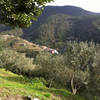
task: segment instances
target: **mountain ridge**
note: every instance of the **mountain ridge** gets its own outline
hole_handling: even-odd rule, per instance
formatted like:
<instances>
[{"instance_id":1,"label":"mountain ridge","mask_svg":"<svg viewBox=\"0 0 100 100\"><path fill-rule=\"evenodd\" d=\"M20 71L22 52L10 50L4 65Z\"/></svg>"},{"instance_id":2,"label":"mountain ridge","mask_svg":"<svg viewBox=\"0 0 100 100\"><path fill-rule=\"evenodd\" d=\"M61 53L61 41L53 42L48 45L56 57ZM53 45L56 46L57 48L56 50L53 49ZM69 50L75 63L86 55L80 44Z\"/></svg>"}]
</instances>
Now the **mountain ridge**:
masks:
<instances>
[{"instance_id":1,"label":"mountain ridge","mask_svg":"<svg viewBox=\"0 0 100 100\"><path fill-rule=\"evenodd\" d=\"M91 11L88 11L80 7L68 5L69 6L46 6L44 10L42 15L47 13L48 12L50 13L52 11L53 14L55 12L60 13L58 12L65 14L76 16L80 16L81 15L82 16L86 14L86 15L91 14L100 14L100 13L96 13ZM49 10L50 11L48 11L48 10ZM73 14L73 12L74 12L74 13ZM77 13L76 14L76 12L77 12Z\"/></svg>"},{"instance_id":2,"label":"mountain ridge","mask_svg":"<svg viewBox=\"0 0 100 100\"><path fill-rule=\"evenodd\" d=\"M33 22L32 26L30 28L24 29L23 30L24 33L22 37L25 39L39 43L43 45L48 45L51 44L51 45L57 43L58 41L61 42L66 42L67 40L84 41L89 41L100 42L100 29L99 31L100 23L100 14L98 13L90 12L83 9L79 7L69 6L46 6L43 13L36 22ZM43 44L42 43L43 41Z\"/></svg>"}]
</instances>

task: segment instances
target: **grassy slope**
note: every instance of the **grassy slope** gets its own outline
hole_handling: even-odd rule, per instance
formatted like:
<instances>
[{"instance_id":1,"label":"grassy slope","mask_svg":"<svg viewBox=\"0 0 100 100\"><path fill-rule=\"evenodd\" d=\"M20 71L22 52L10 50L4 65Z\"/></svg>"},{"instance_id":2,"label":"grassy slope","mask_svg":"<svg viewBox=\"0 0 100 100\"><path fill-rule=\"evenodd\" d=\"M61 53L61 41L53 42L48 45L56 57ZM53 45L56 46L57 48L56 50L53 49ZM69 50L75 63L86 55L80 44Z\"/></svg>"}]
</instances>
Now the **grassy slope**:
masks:
<instances>
[{"instance_id":1,"label":"grassy slope","mask_svg":"<svg viewBox=\"0 0 100 100\"><path fill-rule=\"evenodd\" d=\"M49 89L43 85L43 83L39 80L35 78L36 79L31 79L24 77L23 76L14 74L8 71L3 70L5 69L0 69L0 97L5 97L10 95L11 96L26 96L37 97L41 99L42 100L84 100L84 99L78 96L74 96L69 92L65 90L57 89Z\"/></svg>"}]
</instances>

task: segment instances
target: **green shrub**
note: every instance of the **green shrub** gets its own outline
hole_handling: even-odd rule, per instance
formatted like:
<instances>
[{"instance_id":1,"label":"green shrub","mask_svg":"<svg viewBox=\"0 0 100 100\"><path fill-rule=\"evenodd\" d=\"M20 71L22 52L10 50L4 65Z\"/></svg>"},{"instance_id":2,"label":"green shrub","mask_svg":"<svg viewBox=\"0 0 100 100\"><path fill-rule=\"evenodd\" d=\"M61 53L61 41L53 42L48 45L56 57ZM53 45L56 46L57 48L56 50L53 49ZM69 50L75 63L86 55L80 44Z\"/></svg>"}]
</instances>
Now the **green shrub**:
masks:
<instances>
[{"instance_id":1,"label":"green shrub","mask_svg":"<svg viewBox=\"0 0 100 100\"><path fill-rule=\"evenodd\" d=\"M29 50L26 50L25 54L26 52L26 57L33 58L35 58L39 53L39 51L36 51L32 50L34 51Z\"/></svg>"},{"instance_id":2,"label":"green shrub","mask_svg":"<svg viewBox=\"0 0 100 100\"><path fill-rule=\"evenodd\" d=\"M36 65L33 65L33 59L27 58L26 58L24 54L18 53L15 51L6 49L4 50L0 53L0 66L1 66L7 69L8 70L9 70L15 73L24 75L29 76L31 76L33 72L36 68Z\"/></svg>"},{"instance_id":3,"label":"green shrub","mask_svg":"<svg viewBox=\"0 0 100 100\"><path fill-rule=\"evenodd\" d=\"M47 93L49 94L44 94L45 97L50 98L51 96L51 94Z\"/></svg>"},{"instance_id":4,"label":"green shrub","mask_svg":"<svg viewBox=\"0 0 100 100\"><path fill-rule=\"evenodd\" d=\"M6 49L6 46L4 41L1 37L0 39L0 51L2 51L5 47Z\"/></svg>"},{"instance_id":5,"label":"green shrub","mask_svg":"<svg viewBox=\"0 0 100 100\"><path fill-rule=\"evenodd\" d=\"M36 60L36 64L40 66L40 70L39 68L38 72L35 73L36 76L43 77L47 80L48 80L49 86L50 87L52 87L52 84L54 87L54 83L55 81L59 81L59 83L63 82L64 81L61 81L63 78L65 74L64 75L64 70L68 70L67 69L64 64L63 57L64 56L59 55L61 56L55 56L51 54L47 53L41 53L41 54L37 56L35 62ZM61 84L65 85L63 83Z\"/></svg>"},{"instance_id":6,"label":"green shrub","mask_svg":"<svg viewBox=\"0 0 100 100\"><path fill-rule=\"evenodd\" d=\"M91 71L90 69L90 74L89 87L89 92L93 95L91 96L95 96L95 98L99 98L96 100L99 100L100 96L99 92L100 94L100 45L98 49L97 47L96 53L94 57L94 61L92 67Z\"/></svg>"}]
</instances>

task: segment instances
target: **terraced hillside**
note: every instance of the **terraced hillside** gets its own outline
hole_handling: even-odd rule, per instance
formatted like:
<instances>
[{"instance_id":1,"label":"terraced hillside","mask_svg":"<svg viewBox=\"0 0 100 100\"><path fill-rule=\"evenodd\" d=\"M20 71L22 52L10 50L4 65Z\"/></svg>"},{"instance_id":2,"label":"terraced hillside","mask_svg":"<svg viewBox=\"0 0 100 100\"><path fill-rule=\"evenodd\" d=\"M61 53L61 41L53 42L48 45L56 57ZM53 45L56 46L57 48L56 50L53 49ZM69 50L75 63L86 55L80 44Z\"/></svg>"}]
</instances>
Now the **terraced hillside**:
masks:
<instances>
[{"instance_id":1,"label":"terraced hillside","mask_svg":"<svg viewBox=\"0 0 100 100\"><path fill-rule=\"evenodd\" d=\"M36 52L42 51L42 49L39 45L29 42L26 40L22 39L22 38L11 35L0 35L0 37L4 42L7 47L20 52L24 52L23 53L27 51L38 51Z\"/></svg>"}]
</instances>

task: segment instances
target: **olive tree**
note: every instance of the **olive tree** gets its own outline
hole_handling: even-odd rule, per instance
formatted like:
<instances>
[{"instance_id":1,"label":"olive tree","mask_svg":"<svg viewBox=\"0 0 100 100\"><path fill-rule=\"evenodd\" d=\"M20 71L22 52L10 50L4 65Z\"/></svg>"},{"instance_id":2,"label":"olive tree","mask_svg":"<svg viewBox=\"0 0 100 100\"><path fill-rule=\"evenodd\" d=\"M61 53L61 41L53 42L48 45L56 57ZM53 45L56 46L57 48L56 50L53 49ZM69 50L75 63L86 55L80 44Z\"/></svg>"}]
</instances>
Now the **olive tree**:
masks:
<instances>
[{"instance_id":1,"label":"olive tree","mask_svg":"<svg viewBox=\"0 0 100 100\"><path fill-rule=\"evenodd\" d=\"M42 52L44 53L40 53L40 54L36 56L36 61L35 59L36 64L40 66L40 68L36 74L36 75L40 77L43 77L48 81L49 85L48 83L49 87L48 85L49 88L53 86L54 86L55 82L56 84L59 83L58 85L63 84L64 86L64 82L62 81L64 77L66 71L64 70L67 70L65 66L64 65L63 55L51 55L53 54Z\"/></svg>"},{"instance_id":2,"label":"olive tree","mask_svg":"<svg viewBox=\"0 0 100 100\"><path fill-rule=\"evenodd\" d=\"M99 95L100 91L100 45L99 48L98 47L96 53L94 57L94 61L93 66L90 72L90 77L91 75L89 85L90 90L89 90L91 93L92 94L95 96L98 96L100 99L100 93Z\"/></svg>"},{"instance_id":3,"label":"olive tree","mask_svg":"<svg viewBox=\"0 0 100 100\"><path fill-rule=\"evenodd\" d=\"M12 50L6 49L0 52L0 67L2 67L6 69L7 70L11 71L15 73L24 75L32 77L30 76L32 76L34 71L35 71L36 67L35 63L34 65L33 63L33 59L27 58L26 58L24 54L17 53L17 52Z\"/></svg>"},{"instance_id":4,"label":"olive tree","mask_svg":"<svg viewBox=\"0 0 100 100\"><path fill-rule=\"evenodd\" d=\"M70 42L67 45L67 50L65 56L64 60L65 59L66 66L70 69L69 72L70 70L69 75L69 79L68 79L70 82L71 88L74 95L76 94L79 89L86 86L87 84L88 86L90 74L90 70L92 67L92 65L94 61L95 49L95 45L91 42L92 43L87 43L79 42L81 43L73 42L74 43Z\"/></svg>"}]
</instances>

